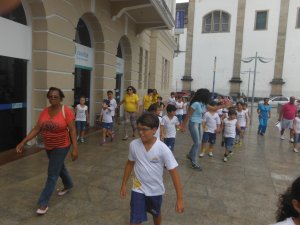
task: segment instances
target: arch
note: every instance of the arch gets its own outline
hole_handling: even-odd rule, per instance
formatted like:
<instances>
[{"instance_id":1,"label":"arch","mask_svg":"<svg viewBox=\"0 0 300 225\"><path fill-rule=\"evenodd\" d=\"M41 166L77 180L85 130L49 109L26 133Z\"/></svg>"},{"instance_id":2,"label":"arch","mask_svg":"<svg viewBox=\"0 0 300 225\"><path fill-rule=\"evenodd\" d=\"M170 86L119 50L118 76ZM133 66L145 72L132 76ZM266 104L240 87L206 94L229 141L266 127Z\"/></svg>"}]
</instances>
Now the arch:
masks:
<instances>
[{"instance_id":1,"label":"arch","mask_svg":"<svg viewBox=\"0 0 300 225\"><path fill-rule=\"evenodd\" d=\"M132 68L132 51L130 42L127 36L123 35L120 39L119 43L121 47L121 50L124 61L124 83L125 87L131 85L135 85L136 87L136 84L132 84L132 72L131 74Z\"/></svg>"},{"instance_id":2,"label":"arch","mask_svg":"<svg viewBox=\"0 0 300 225\"><path fill-rule=\"evenodd\" d=\"M205 33L217 33L230 32L230 22L231 16L228 12L221 10L214 10L204 15L202 20L203 20L202 32Z\"/></svg>"}]
</instances>

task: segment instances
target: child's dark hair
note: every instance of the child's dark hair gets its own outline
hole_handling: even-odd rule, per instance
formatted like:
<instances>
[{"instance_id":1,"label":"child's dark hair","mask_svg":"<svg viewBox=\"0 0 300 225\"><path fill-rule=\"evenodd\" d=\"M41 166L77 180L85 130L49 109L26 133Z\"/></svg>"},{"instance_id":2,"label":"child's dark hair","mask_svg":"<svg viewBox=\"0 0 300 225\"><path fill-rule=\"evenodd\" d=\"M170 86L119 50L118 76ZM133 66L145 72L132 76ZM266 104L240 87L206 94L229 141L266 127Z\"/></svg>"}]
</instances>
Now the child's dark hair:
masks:
<instances>
[{"instance_id":1,"label":"child's dark hair","mask_svg":"<svg viewBox=\"0 0 300 225\"><path fill-rule=\"evenodd\" d=\"M153 93L153 89L148 89L147 92L149 94Z\"/></svg>"},{"instance_id":2,"label":"child's dark hair","mask_svg":"<svg viewBox=\"0 0 300 225\"><path fill-rule=\"evenodd\" d=\"M247 107L248 105L246 102L242 104L242 105Z\"/></svg>"},{"instance_id":3,"label":"child's dark hair","mask_svg":"<svg viewBox=\"0 0 300 225\"><path fill-rule=\"evenodd\" d=\"M171 104L170 104L168 105L167 105L166 109L167 113L172 112L177 110L176 106L175 106Z\"/></svg>"},{"instance_id":4,"label":"child's dark hair","mask_svg":"<svg viewBox=\"0 0 300 225\"><path fill-rule=\"evenodd\" d=\"M299 113L300 113L300 109L296 112Z\"/></svg>"},{"instance_id":5,"label":"child's dark hair","mask_svg":"<svg viewBox=\"0 0 300 225\"><path fill-rule=\"evenodd\" d=\"M107 93L108 94L113 94L113 91L112 90L108 90Z\"/></svg>"},{"instance_id":6,"label":"child's dark hair","mask_svg":"<svg viewBox=\"0 0 300 225\"><path fill-rule=\"evenodd\" d=\"M154 112L161 107L160 106L158 103L154 103L150 105L148 109L148 112Z\"/></svg>"},{"instance_id":7,"label":"child's dark hair","mask_svg":"<svg viewBox=\"0 0 300 225\"><path fill-rule=\"evenodd\" d=\"M158 96L157 99L160 99L162 102L162 97L160 96Z\"/></svg>"},{"instance_id":8,"label":"child's dark hair","mask_svg":"<svg viewBox=\"0 0 300 225\"><path fill-rule=\"evenodd\" d=\"M237 101L236 106L241 105L242 107L242 102L238 102Z\"/></svg>"},{"instance_id":9,"label":"child's dark hair","mask_svg":"<svg viewBox=\"0 0 300 225\"><path fill-rule=\"evenodd\" d=\"M110 105L110 100L106 99L104 99L103 102L104 103L109 107Z\"/></svg>"},{"instance_id":10,"label":"child's dark hair","mask_svg":"<svg viewBox=\"0 0 300 225\"><path fill-rule=\"evenodd\" d=\"M228 113L229 117L231 115L236 115L237 114L235 109L233 108L229 108Z\"/></svg>"},{"instance_id":11,"label":"child's dark hair","mask_svg":"<svg viewBox=\"0 0 300 225\"><path fill-rule=\"evenodd\" d=\"M153 128L158 128L159 126L159 120L157 116L152 113L145 113L141 115L137 120L137 125L139 124L143 126L146 126L152 129Z\"/></svg>"},{"instance_id":12,"label":"child's dark hair","mask_svg":"<svg viewBox=\"0 0 300 225\"><path fill-rule=\"evenodd\" d=\"M211 106L217 106L219 104L215 101L212 101L208 104Z\"/></svg>"},{"instance_id":13,"label":"child's dark hair","mask_svg":"<svg viewBox=\"0 0 300 225\"><path fill-rule=\"evenodd\" d=\"M51 91L58 91L59 93L60 100L62 100L65 96L61 89L54 87L50 87L47 93L47 98L49 98L49 95Z\"/></svg>"},{"instance_id":14,"label":"child's dark hair","mask_svg":"<svg viewBox=\"0 0 300 225\"><path fill-rule=\"evenodd\" d=\"M300 215L294 208L293 203L292 205L292 200L296 200L300 202L300 177L298 177L286 191L286 192L280 195L278 204L278 208L276 214L276 218L277 222L283 221L288 218L291 217L293 217L298 218Z\"/></svg>"},{"instance_id":15,"label":"child's dark hair","mask_svg":"<svg viewBox=\"0 0 300 225\"><path fill-rule=\"evenodd\" d=\"M170 95L175 95L175 92L171 92Z\"/></svg>"}]
</instances>

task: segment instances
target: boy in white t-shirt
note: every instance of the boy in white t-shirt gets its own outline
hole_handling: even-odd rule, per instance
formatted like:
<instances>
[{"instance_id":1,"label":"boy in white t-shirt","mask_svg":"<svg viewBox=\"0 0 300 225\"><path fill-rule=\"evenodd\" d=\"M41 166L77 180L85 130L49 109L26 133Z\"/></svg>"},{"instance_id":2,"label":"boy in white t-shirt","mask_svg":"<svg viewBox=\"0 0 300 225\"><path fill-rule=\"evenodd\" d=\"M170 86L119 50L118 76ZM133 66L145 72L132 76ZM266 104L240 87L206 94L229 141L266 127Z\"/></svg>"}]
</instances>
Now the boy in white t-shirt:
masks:
<instances>
[{"instance_id":1,"label":"boy in white t-shirt","mask_svg":"<svg viewBox=\"0 0 300 225\"><path fill-rule=\"evenodd\" d=\"M176 201L175 209L177 213L183 213L184 210L182 186L180 180L179 175L176 169L178 165L172 153L165 144L154 136L159 125L159 121L156 115L149 113L145 113L137 119L137 128L140 138L134 140L130 143L128 159L124 171L120 193L120 197L124 199L126 195L126 185L133 169L134 171L133 185L131 190L130 215L130 224L140 224L145 221L147 221L147 212L153 215L154 224L159 225L161 224L161 212L162 196L165 192L163 181L163 176L164 166L167 168L173 181L174 187L175 187L177 200Z\"/></svg>"},{"instance_id":2,"label":"boy in white t-shirt","mask_svg":"<svg viewBox=\"0 0 300 225\"><path fill-rule=\"evenodd\" d=\"M115 118L114 120L115 115L115 111L117 107L117 103L115 99L113 97L113 91L109 90L108 92L107 90L107 95L109 102L110 100L110 104L109 108L111 112L111 115L114 123Z\"/></svg>"},{"instance_id":3,"label":"boy in white t-shirt","mask_svg":"<svg viewBox=\"0 0 300 225\"><path fill-rule=\"evenodd\" d=\"M100 116L100 120L102 123L102 142L99 143L101 144L105 144L106 142L106 137L111 137L111 140L112 142L114 137L112 131L112 126L113 122L110 107L110 102L108 99L104 99L103 102L101 111Z\"/></svg>"},{"instance_id":4,"label":"boy in white t-shirt","mask_svg":"<svg viewBox=\"0 0 300 225\"><path fill-rule=\"evenodd\" d=\"M299 143L300 141L300 110L298 110L297 113L297 115L294 120L294 140L293 147L294 145L293 151L296 153L300 152L299 151L296 147L297 147L297 143Z\"/></svg>"},{"instance_id":5,"label":"boy in white t-shirt","mask_svg":"<svg viewBox=\"0 0 300 225\"><path fill-rule=\"evenodd\" d=\"M180 125L182 124L183 120L183 108L184 102L182 101L182 97L178 97L176 102L175 105L177 109L176 112L176 117L178 118Z\"/></svg>"},{"instance_id":6,"label":"boy in white t-shirt","mask_svg":"<svg viewBox=\"0 0 300 225\"><path fill-rule=\"evenodd\" d=\"M240 127L243 132L243 134L245 133L248 121L247 113L244 109L243 111L243 103L239 102L236 103L237 113L237 121ZM239 131L236 132L235 144L240 144L238 145L242 146L244 134L243 136L241 136Z\"/></svg>"},{"instance_id":7,"label":"boy in white t-shirt","mask_svg":"<svg viewBox=\"0 0 300 225\"><path fill-rule=\"evenodd\" d=\"M84 139L85 135L86 126L88 123L89 119L88 106L85 105L85 97L83 96L81 96L79 100L81 104L77 104L75 108L75 112L76 116L75 120L76 122L77 140L81 142L82 143L84 143Z\"/></svg>"},{"instance_id":8,"label":"boy in white t-shirt","mask_svg":"<svg viewBox=\"0 0 300 225\"><path fill-rule=\"evenodd\" d=\"M236 109L231 108L228 112L228 118L225 118L223 121L222 126L224 129L224 142L225 148L223 161L226 162L228 161L228 156L232 154L232 150L236 134L236 130L238 130L242 133L240 134L243 135L243 132L237 122L236 116L237 114L235 110Z\"/></svg>"},{"instance_id":9,"label":"boy in white t-shirt","mask_svg":"<svg viewBox=\"0 0 300 225\"><path fill-rule=\"evenodd\" d=\"M216 134L219 133L220 129L221 120L218 114L215 110L210 110L204 114L202 124L204 131L202 141L202 150L200 154L199 153L199 157L204 157L206 148L208 143L209 143L209 152L208 154L211 158L213 155L213 147L216 141ZM211 102L210 104L211 106L215 106L218 104L215 102Z\"/></svg>"},{"instance_id":10,"label":"boy in white t-shirt","mask_svg":"<svg viewBox=\"0 0 300 225\"><path fill-rule=\"evenodd\" d=\"M176 136L176 129L179 129L179 123L180 125L178 118L175 116L176 112L176 106L170 104L166 107L167 115L163 116L161 123L162 137L164 141L165 144L169 147L172 152L174 151L175 140Z\"/></svg>"}]
</instances>

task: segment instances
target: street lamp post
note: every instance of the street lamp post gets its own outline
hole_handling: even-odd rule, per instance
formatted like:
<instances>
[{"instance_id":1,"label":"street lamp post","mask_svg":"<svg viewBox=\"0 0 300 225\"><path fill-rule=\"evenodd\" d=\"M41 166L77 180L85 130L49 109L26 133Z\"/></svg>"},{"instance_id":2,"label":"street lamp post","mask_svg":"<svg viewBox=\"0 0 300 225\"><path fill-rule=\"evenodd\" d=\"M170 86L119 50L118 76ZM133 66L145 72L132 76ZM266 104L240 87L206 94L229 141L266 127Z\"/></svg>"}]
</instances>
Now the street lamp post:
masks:
<instances>
[{"instance_id":1,"label":"street lamp post","mask_svg":"<svg viewBox=\"0 0 300 225\"><path fill-rule=\"evenodd\" d=\"M256 76L257 64L257 60L258 60L263 63L268 63L273 59L269 59L262 57L258 56L258 55L257 51L255 57L250 57L243 59L242 58L242 62L247 63L249 63L253 61L254 60L255 60L254 71L253 70L254 74L253 83L252 95L251 104L250 125L252 125L253 113L254 97L255 88Z\"/></svg>"},{"instance_id":2,"label":"street lamp post","mask_svg":"<svg viewBox=\"0 0 300 225\"><path fill-rule=\"evenodd\" d=\"M253 71L249 68L249 70L247 71L241 71L241 74L248 74L248 82L247 86L248 84L247 91L247 104L249 101L249 97L250 83L250 77L251 73L255 72Z\"/></svg>"},{"instance_id":3,"label":"street lamp post","mask_svg":"<svg viewBox=\"0 0 300 225\"><path fill-rule=\"evenodd\" d=\"M215 81L216 67L216 63L217 59L215 55L214 59L214 63L213 74L213 80L212 95L212 100L214 100L214 93Z\"/></svg>"}]
</instances>

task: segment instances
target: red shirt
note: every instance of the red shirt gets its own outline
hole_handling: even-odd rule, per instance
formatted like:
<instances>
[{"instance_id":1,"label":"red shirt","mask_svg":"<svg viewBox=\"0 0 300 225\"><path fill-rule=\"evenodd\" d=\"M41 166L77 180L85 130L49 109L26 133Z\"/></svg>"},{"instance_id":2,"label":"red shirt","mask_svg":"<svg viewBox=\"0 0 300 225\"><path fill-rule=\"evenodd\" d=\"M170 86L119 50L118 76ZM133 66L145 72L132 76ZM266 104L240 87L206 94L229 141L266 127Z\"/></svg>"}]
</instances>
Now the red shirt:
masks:
<instances>
[{"instance_id":1,"label":"red shirt","mask_svg":"<svg viewBox=\"0 0 300 225\"><path fill-rule=\"evenodd\" d=\"M49 107L45 108L41 113L39 117L38 123L40 124L41 128L41 132L46 150L51 150L57 148L63 148L67 147L71 144L70 139L68 127L68 123L74 120L75 119L74 114L68 107L64 106L65 114L65 119L62 112L62 110L57 113L53 118L50 117L49 112Z\"/></svg>"},{"instance_id":2,"label":"red shirt","mask_svg":"<svg viewBox=\"0 0 300 225\"><path fill-rule=\"evenodd\" d=\"M282 115L283 119L292 120L294 119L297 112L297 108L295 104L291 104L290 102L287 103L282 106Z\"/></svg>"}]
</instances>

